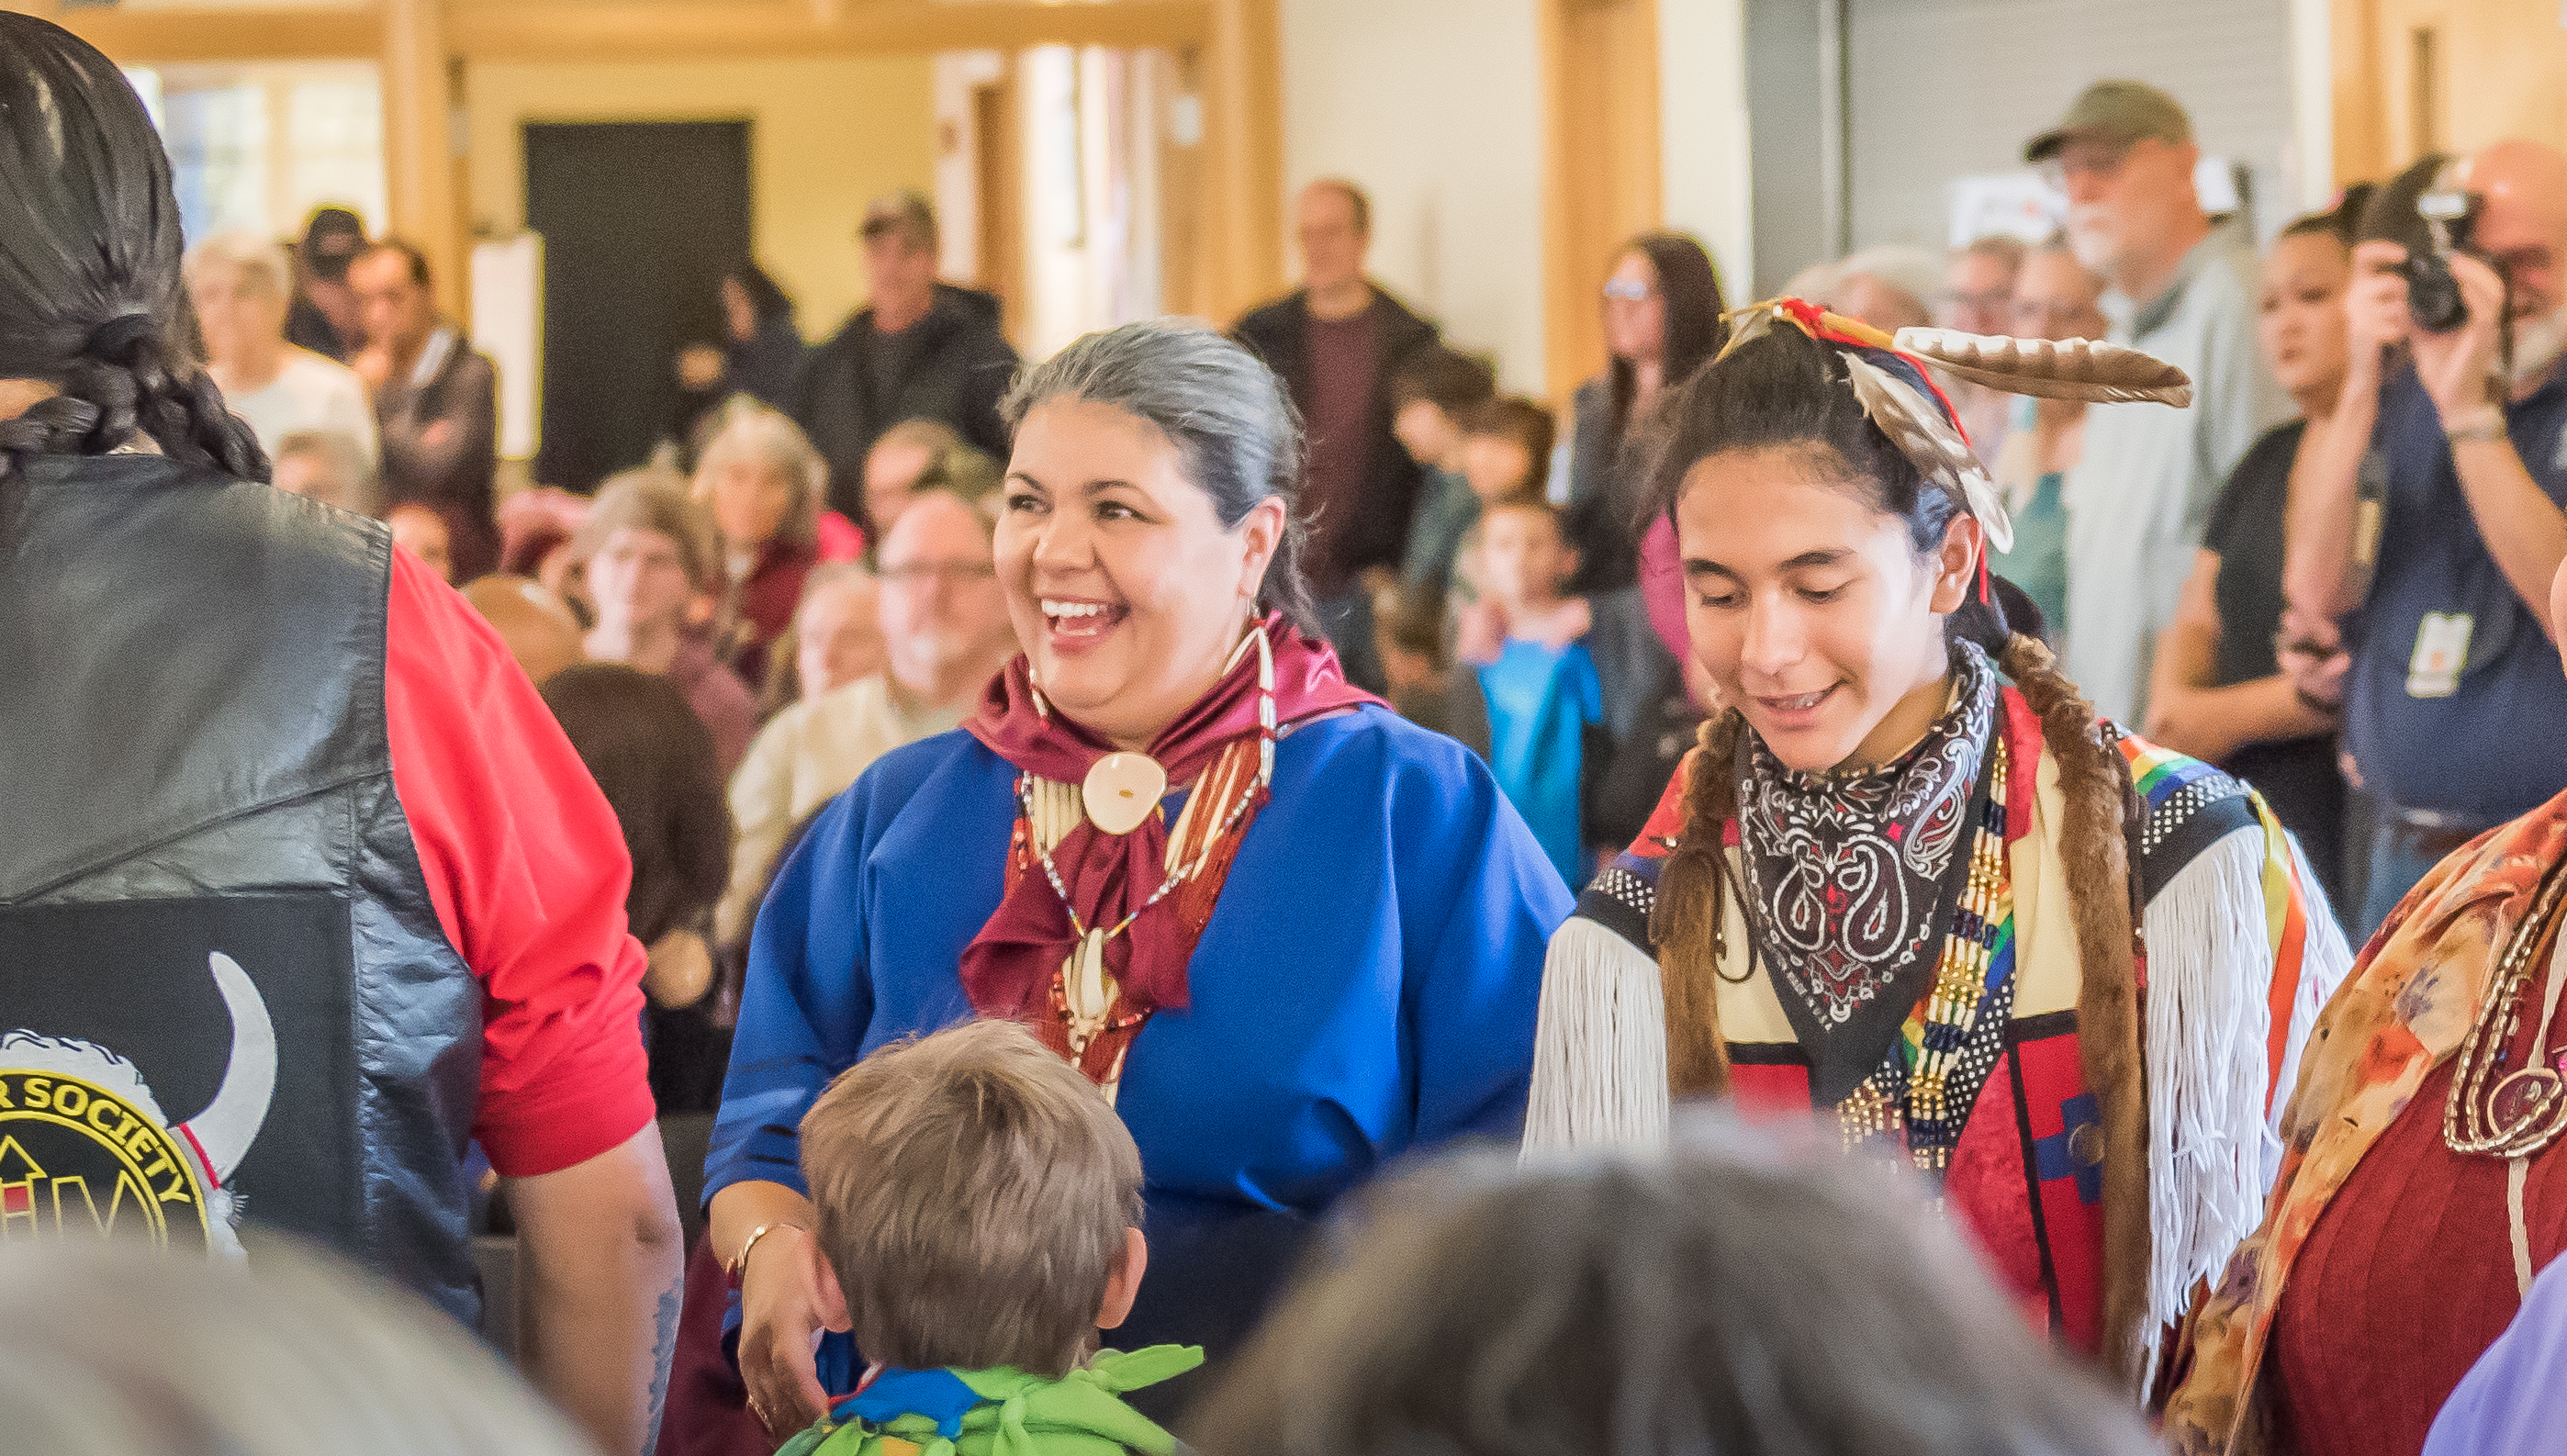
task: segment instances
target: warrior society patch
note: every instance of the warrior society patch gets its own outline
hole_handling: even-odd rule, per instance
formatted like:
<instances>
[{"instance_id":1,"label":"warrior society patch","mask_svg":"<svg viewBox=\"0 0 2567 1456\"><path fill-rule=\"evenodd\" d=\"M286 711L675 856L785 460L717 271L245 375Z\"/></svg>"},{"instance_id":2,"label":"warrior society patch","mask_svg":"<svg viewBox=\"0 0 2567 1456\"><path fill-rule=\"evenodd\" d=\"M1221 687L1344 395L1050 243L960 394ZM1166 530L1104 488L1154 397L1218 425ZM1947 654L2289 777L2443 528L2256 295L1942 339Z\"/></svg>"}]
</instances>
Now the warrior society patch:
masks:
<instances>
[{"instance_id":1,"label":"warrior society patch","mask_svg":"<svg viewBox=\"0 0 2567 1456\"><path fill-rule=\"evenodd\" d=\"M0 1244L71 1237L139 1238L157 1248L215 1255L239 1252L236 1224L245 1215L326 1242L352 1225L355 1154L347 909L334 895L314 894L0 909Z\"/></svg>"}]
</instances>

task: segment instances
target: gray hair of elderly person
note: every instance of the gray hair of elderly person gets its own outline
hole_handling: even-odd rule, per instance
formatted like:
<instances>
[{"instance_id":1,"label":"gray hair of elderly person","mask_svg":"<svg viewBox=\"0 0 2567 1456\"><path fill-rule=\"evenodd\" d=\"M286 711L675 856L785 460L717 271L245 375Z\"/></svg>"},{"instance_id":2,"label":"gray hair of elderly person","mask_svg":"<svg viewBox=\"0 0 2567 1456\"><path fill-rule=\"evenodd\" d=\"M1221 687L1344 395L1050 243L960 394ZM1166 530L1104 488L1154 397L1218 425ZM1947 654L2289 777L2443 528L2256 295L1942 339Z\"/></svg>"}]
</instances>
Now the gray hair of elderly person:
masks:
<instances>
[{"instance_id":1,"label":"gray hair of elderly person","mask_svg":"<svg viewBox=\"0 0 2567 1456\"><path fill-rule=\"evenodd\" d=\"M1287 519L1258 596L1261 609L1279 611L1306 636L1318 636L1316 613L1300 564L1308 527L1300 506L1305 454L1301 421L1283 385L1265 363L1226 335L1198 322L1163 317L1087 334L1019 376L1001 404L1001 416L1012 434L1035 408L1056 399L1071 398L1116 409L1150 424L1176 446L1185 478L1205 492L1224 528L1235 528L1267 498L1283 501Z\"/></svg>"},{"instance_id":2,"label":"gray hair of elderly person","mask_svg":"<svg viewBox=\"0 0 2567 1456\"><path fill-rule=\"evenodd\" d=\"M796 500L778 530L778 538L794 545L809 545L817 542L817 518L826 501L829 465L792 418L746 395L735 395L720 407L701 448L690 491L695 500L710 505L713 484L721 470L744 458L758 460L780 467L796 491Z\"/></svg>"},{"instance_id":3,"label":"gray hair of elderly person","mask_svg":"<svg viewBox=\"0 0 2567 1456\"><path fill-rule=\"evenodd\" d=\"M0 1260L0 1448L57 1456L595 1456L586 1441L471 1334L430 1306L317 1252L252 1234L250 1262L176 1258L118 1241L56 1242L9 1248Z\"/></svg>"},{"instance_id":4,"label":"gray hair of elderly person","mask_svg":"<svg viewBox=\"0 0 2567 1456\"><path fill-rule=\"evenodd\" d=\"M1955 252L1957 256L1993 258L2011 273L2018 272L2031 251L2030 245L2020 238L2005 233L1991 233L1977 236Z\"/></svg>"},{"instance_id":5,"label":"gray hair of elderly person","mask_svg":"<svg viewBox=\"0 0 2567 1456\"><path fill-rule=\"evenodd\" d=\"M378 479L358 441L345 431L305 430L288 433L278 440L271 462L276 486L352 513L370 516L380 514L383 505Z\"/></svg>"},{"instance_id":6,"label":"gray hair of elderly person","mask_svg":"<svg viewBox=\"0 0 2567 1456\"><path fill-rule=\"evenodd\" d=\"M826 561L815 564L805 576L801 593L787 626L767 647L767 667L756 706L761 724L808 695L799 664L806 617L815 602L825 593L843 587L858 587L870 594L878 591L878 581L871 569L859 561Z\"/></svg>"},{"instance_id":7,"label":"gray hair of elderly person","mask_svg":"<svg viewBox=\"0 0 2567 1456\"><path fill-rule=\"evenodd\" d=\"M1857 318L1885 331L1931 323L1931 305L1942 289L1943 259L1937 254L1913 245L1890 243L1861 249L1837 262L1829 305L1834 311Z\"/></svg>"},{"instance_id":8,"label":"gray hair of elderly person","mask_svg":"<svg viewBox=\"0 0 2567 1456\"><path fill-rule=\"evenodd\" d=\"M2136 1456L2154 1449L2137 1413L2096 1379L2050 1353L1990 1282L1975 1255L1900 1168L1840 1152L1838 1135L1807 1125L1751 1132L1720 1111L1679 1113L1672 1150L1518 1163L1512 1151L1467 1155L1390 1185L1355 1211L1350 1248L1296 1286L1186 1424L1187 1441L1206 1456L1578 1456L1969 1454Z\"/></svg>"},{"instance_id":9,"label":"gray hair of elderly person","mask_svg":"<svg viewBox=\"0 0 2567 1456\"><path fill-rule=\"evenodd\" d=\"M282 245L242 228L211 235L186 252L182 266L182 275L189 288L197 287L203 274L212 268L229 267L239 270L243 283L283 303L292 296L292 270Z\"/></svg>"}]
</instances>

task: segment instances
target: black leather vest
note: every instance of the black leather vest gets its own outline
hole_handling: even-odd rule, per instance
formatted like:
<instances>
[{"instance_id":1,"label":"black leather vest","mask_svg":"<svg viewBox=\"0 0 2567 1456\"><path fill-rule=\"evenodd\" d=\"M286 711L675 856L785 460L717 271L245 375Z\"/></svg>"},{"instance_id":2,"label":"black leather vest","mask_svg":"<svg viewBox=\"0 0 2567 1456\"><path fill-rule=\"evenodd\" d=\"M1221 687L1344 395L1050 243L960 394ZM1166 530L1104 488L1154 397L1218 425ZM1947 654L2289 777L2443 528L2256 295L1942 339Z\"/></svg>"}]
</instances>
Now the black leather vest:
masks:
<instances>
[{"instance_id":1,"label":"black leather vest","mask_svg":"<svg viewBox=\"0 0 2567 1456\"><path fill-rule=\"evenodd\" d=\"M480 988L440 929L391 773L384 701L390 542L385 528L273 490L146 455L44 459L0 491L0 1243L99 1230L221 1255L236 1250L242 1220L316 1239L475 1321L480 1298L466 1234L468 1194L459 1162L477 1103Z\"/></svg>"}]
</instances>

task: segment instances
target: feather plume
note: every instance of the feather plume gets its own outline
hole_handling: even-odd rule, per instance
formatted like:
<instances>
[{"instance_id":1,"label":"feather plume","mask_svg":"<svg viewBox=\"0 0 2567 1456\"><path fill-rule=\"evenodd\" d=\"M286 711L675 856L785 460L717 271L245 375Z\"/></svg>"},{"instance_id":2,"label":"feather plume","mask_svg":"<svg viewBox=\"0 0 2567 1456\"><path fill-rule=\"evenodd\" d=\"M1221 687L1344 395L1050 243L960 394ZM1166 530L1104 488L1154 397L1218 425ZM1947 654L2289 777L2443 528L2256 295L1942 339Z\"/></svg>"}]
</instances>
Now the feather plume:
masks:
<instances>
[{"instance_id":1,"label":"feather plume","mask_svg":"<svg viewBox=\"0 0 2567 1456\"><path fill-rule=\"evenodd\" d=\"M2010 518L2000 493L1959 433L1939 409L1909 385L1851 350L1843 355L1851 384L1865 413L1931 484L1954 495L1982 525L1993 551L2010 550L2013 539Z\"/></svg>"},{"instance_id":2,"label":"feather plume","mask_svg":"<svg viewBox=\"0 0 2567 1456\"><path fill-rule=\"evenodd\" d=\"M2140 351L2105 342L2082 340L2055 341L1975 335L1952 330L1912 327L1897 331L1895 346L1960 379L2006 393L2101 403L2151 402L2181 408L2191 404L2191 382L2181 369Z\"/></svg>"},{"instance_id":3,"label":"feather plume","mask_svg":"<svg viewBox=\"0 0 2567 1456\"><path fill-rule=\"evenodd\" d=\"M1778 317L1782 316L1778 301L1769 301L1732 311L1728 316L1732 326L1729 336L1718 357L1724 358L1745 344L1765 335Z\"/></svg>"}]
</instances>

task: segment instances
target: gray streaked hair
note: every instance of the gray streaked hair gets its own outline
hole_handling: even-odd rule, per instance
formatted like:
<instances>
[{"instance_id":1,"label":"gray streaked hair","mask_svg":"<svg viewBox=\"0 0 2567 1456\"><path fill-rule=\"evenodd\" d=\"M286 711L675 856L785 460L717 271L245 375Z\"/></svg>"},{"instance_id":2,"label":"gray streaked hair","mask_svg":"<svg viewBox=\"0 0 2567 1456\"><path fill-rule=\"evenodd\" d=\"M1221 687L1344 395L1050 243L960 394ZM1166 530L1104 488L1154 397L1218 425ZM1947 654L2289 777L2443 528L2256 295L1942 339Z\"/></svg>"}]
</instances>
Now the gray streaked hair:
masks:
<instances>
[{"instance_id":1,"label":"gray streaked hair","mask_svg":"<svg viewBox=\"0 0 2567 1456\"><path fill-rule=\"evenodd\" d=\"M594 1449L482 1344L444 1313L326 1255L252 1233L249 1262L162 1257L120 1241L52 1241L0 1253L0 1423L8 1448L64 1456L190 1456L214 1450L248 1456L594 1456Z\"/></svg>"},{"instance_id":2,"label":"gray streaked hair","mask_svg":"<svg viewBox=\"0 0 2567 1456\"><path fill-rule=\"evenodd\" d=\"M245 282L254 283L281 303L292 298L292 276L283 246L242 228L211 235L186 253L182 273L191 289L199 284L200 276L210 266L231 266L240 270Z\"/></svg>"},{"instance_id":3,"label":"gray streaked hair","mask_svg":"<svg viewBox=\"0 0 2567 1456\"><path fill-rule=\"evenodd\" d=\"M1123 411L1152 425L1177 447L1187 479L1205 492L1224 528L1237 527L1256 505L1269 498L1284 502L1286 524L1260 591L1260 607L1281 612L1306 636L1319 633L1301 561L1307 527L1300 508L1304 461L1302 424L1285 390L1269 367L1237 342L1199 322L1163 317L1085 335L1017 378L1000 407L1011 433L1033 408L1056 398L1073 398Z\"/></svg>"},{"instance_id":4,"label":"gray streaked hair","mask_svg":"<svg viewBox=\"0 0 2567 1456\"><path fill-rule=\"evenodd\" d=\"M313 429L293 431L280 437L272 453L272 465L281 465L290 458L308 458L319 464L327 481L324 502L360 515L381 515L383 506L378 478L358 439L346 431Z\"/></svg>"},{"instance_id":5,"label":"gray streaked hair","mask_svg":"<svg viewBox=\"0 0 2567 1456\"><path fill-rule=\"evenodd\" d=\"M1511 1148L1463 1156L1375 1189L1338 1216L1342 1241L1276 1308L1180 1435L1214 1456L1509 1456L1547 1452L1904 1453L1908 1456L2140 1456L2157 1448L2126 1399L2047 1349L1990 1280L1979 1257L1904 1170L1883 1159L1844 1154L1837 1132L1811 1123L1752 1129L1725 1112L1678 1111L1669 1148L1528 1158Z\"/></svg>"},{"instance_id":6,"label":"gray streaked hair","mask_svg":"<svg viewBox=\"0 0 2567 1456\"><path fill-rule=\"evenodd\" d=\"M810 545L818 542L817 518L826 501L829 467L801 428L789 417L744 394L734 396L721 407L713 429L702 449L690 492L696 501L709 506L716 473L740 456L760 458L783 469L795 488L798 497L779 528L779 537L793 545Z\"/></svg>"},{"instance_id":7,"label":"gray streaked hair","mask_svg":"<svg viewBox=\"0 0 2567 1456\"><path fill-rule=\"evenodd\" d=\"M857 586L878 589L878 579L870 568L860 561L822 561L815 564L806 575L795 607L794 618L797 625L802 612L823 590L842 585Z\"/></svg>"}]
</instances>

